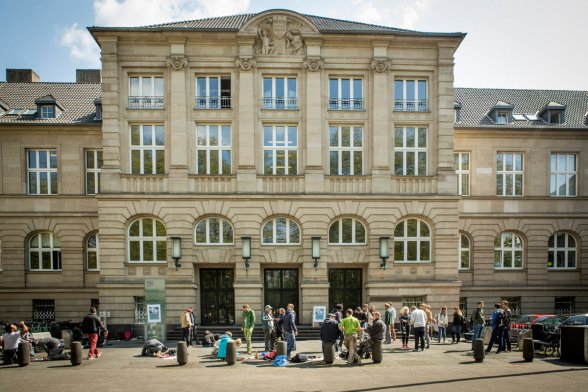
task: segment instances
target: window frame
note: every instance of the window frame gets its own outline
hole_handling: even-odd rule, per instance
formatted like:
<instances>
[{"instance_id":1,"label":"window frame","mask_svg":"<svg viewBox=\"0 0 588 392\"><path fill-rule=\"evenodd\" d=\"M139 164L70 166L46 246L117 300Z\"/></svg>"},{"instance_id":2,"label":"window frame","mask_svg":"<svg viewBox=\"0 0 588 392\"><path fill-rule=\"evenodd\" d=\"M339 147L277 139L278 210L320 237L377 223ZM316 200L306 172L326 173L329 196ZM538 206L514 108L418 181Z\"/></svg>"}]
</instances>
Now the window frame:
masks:
<instances>
[{"instance_id":1,"label":"window frame","mask_svg":"<svg viewBox=\"0 0 588 392\"><path fill-rule=\"evenodd\" d=\"M454 153L454 167L457 177L457 194L461 196L470 196L471 188L471 156L470 152L456 151ZM464 192L463 179L467 177L467 189L465 193ZM463 169L464 163L463 157L467 155L467 169Z\"/></svg>"},{"instance_id":2,"label":"window frame","mask_svg":"<svg viewBox=\"0 0 588 392\"><path fill-rule=\"evenodd\" d=\"M496 195L500 197L525 197L525 152L507 151L497 151L495 156L496 174L496 181L495 185L496 189ZM513 176L512 185L512 194L507 194L507 179L509 175ZM517 176L521 176L521 193L516 195L516 183ZM507 156L512 154L512 170L506 170L507 164ZM516 157L521 156L521 169L517 171ZM500 195L498 184L499 178L501 178L502 193ZM502 167L499 167L499 161L498 156L501 156Z\"/></svg>"},{"instance_id":3,"label":"window frame","mask_svg":"<svg viewBox=\"0 0 588 392\"><path fill-rule=\"evenodd\" d=\"M234 245L235 241L234 234L234 228L232 224L226 219L221 217L212 216L199 220L196 224L194 228L194 245L199 246L229 246ZM211 219L219 220L219 238L220 242L210 242L210 221ZM198 242L197 237L197 231L199 226L204 223L205 225L205 232L206 242ZM232 242L224 242L224 232L223 227L225 223L229 226L232 236Z\"/></svg>"},{"instance_id":4,"label":"window frame","mask_svg":"<svg viewBox=\"0 0 588 392\"><path fill-rule=\"evenodd\" d=\"M329 76L328 83L328 110L359 111L365 110L365 96L364 92L365 88L363 81L364 77L350 76ZM342 97L342 80L349 80L349 97L347 98ZM337 97L332 96L331 82L337 79ZM359 98L356 96L355 81L361 81L361 90Z\"/></svg>"},{"instance_id":5,"label":"window frame","mask_svg":"<svg viewBox=\"0 0 588 392\"><path fill-rule=\"evenodd\" d=\"M130 222L127 228L126 233L127 257L126 263L130 264L167 264L167 229L163 221L154 217L140 217ZM139 260L131 260L131 241L139 242ZM152 230L153 236L143 236L144 226L143 221L147 219L152 219ZM144 255L145 248L144 244L151 241L152 247L153 260L145 260ZM165 242L165 256L163 260L157 259L157 242ZM139 236L131 236L130 231L132 227L137 222L139 222ZM164 236L157 236L157 222L162 223L165 232Z\"/></svg>"},{"instance_id":6,"label":"window frame","mask_svg":"<svg viewBox=\"0 0 588 392\"><path fill-rule=\"evenodd\" d=\"M143 74L139 75L128 75L128 109L165 109L165 79L163 75L151 74L153 75ZM151 79L150 84L150 89L153 95L146 95L144 91L144 79ZM138 88L139 88L138 95L132 95L133 90L132 81L134 79L138 79L139 83ZM156 90L158 86L156 86L156 79L161 79L161 95L156 95Z\"/></svg>"},{"instance_id":7,"label":"window frame","mask_svg":"<svg viewBox=\"0 0 588 392\"><path fill-rule=\"evenodd\" d=\"M525 243L523 237L517 233L513 231L502 231L499 235L495 240L494 247L494 270L512 270L519 271L524 269L525 265ZM511 256L512 266L510 267L504 267L504 260L505 252L510 252ZM504 236L511 233L512 237L512 247L504 247ZM521 267L515 267L516 254L519 250L521 253ZM520 242L520 248L515 246L515 238L518 238ZM497 252L500 252L500 265L497 265ZM499 237L500 239L500 247L496 247L496 242Z\"/></svg>"},{"instance_id":8,"label":"window frame","mask_svg":"<svg viewBox=\"0 0 588 392\"><path fill-rule=\"evenodd\" d=\"M566 231L556 231L548 239L547 269L550 271L559 271L566 270L564 271L577 270L578 268L578 238L574 235ZM557 253L563 252L564 256L565 266L561 267L557 267ZM557 235L564 235L564 243L563 247L558 246ZM574 252L573 259L574 257L574 267L569 266L569 252ZM549 266L550 252L553 252L553 266ZM569 246L570 238L574 241L574 247ZM548 245L553 237L553 246Z\"/></svg>"},{"instance_id":9,"label":"window frame","mask_svg":"<svg viewBox=\"0 0 588 392\"><path fill-rule=\"evenodd\" d=\"M460 236L458 246L459 259L458 262L458 270L462 271L466 271L471 269L472 255L472 241L470 237L464 233L460 233ZM463 267L463 254L467 252L467 267ZM468 246L466 247L463 246L463 237L468 241Z\"/></svg>"},{"instance_id":10,"label":"window frame","mask_svg":"<svg viewBox=\"0 0 588 392\"><path fill-rule=\"evenodd\" d=\"M59 237L50 231L39 231L30 236L27 242L28 266L28 271L33 272L62 272L61 242ZM50 268L43 268L43 253L49 253ZM38 268L32 268L32 253L38 253ZM49 235L49 247L46 248L42 246L42 235L47 234ZM33 247L32 243L35 238L37 238L38 247ZM55 256L59 256L56 262L54 259ZM55 239L59 243L55 247ZM58 268L53 268L57 262Z\"/></svg>"},{"instance_id":11,"label":"window frame","mask_svg":"<svg viewBox=\"0 0 588 392\"><path fill-rule=\"evenodd\" d=\"M298 109L298 76L285 76L262 76L262 102L261 109L294 110ZM284 96L280 97L276 94L278 82L282 78ZM294 82L294 97L290 96L289 84L292 79ZM266 95L266 80L271 82L271 91L269 96Z\"/></svg>"},{"instance_id":12,"label":"window frame","mask_svg":"<svg viewBox=\"0 0 588 392\"><path fill-rule=\"evenodd\" d=\"M262 130L262 151L263 173L265 175L280 176L294 176L298 175L299 169L299 141L298 126L294 125L282 124L278 125L274 124L271 125L265 124ZM277 173L278 169L277 165L278 155L278 151L284 151L284 173ZM276 140L277 128L284 127L284 140L283 145L276 145L283 142ZM290 152L294 152L296 162L295 163L295 173L290 173ZM294 145L289 145L290 141L290 128L295 128L296 142ZM271 145L266 145L265 136L267 129L271 129L272 134ZM266 152L271 152L272 163L271 166L266 165ZM271 173L267 172L271 169Z\"/></svg>"},{"instance_id":13,"label":"window frame","mask_svg":"<svg viewBox=\"0 0 588 392\"><path fill-rule=\"evenodd\" d=\"M84 152L85 183L85 195L95 195L99 194L100 190L100 183L101 169L103 161L103 149L85 149ZM90 175L94 180L94 190L90 192L88 179ZM94 164L94 167L88 167L89 153L91 153Z\"/></svg>"},{"instance_id":14,"label":"window frame","mask_svg":"<svg viewBox=\"0 0 588 392\"><path fill-rule=\"evenodd\" d=\"M349 217L340 217L331 223L328 228L328 245L341 246L349 246L366 245L368 240L368 233L366 225L357 218ZM343 230L343 226L344 220L351 220L351 242L343 242L344 235ZM356 227L358 223L363 228L364 236L364 242L358 242L356 238L357 231ZM336 223L338 226L338 242L331 242L331 230Z\"/></svg>"},{"instance_id":15,"label":"window frame","mask_svg":"<svg viewBox=\"0 0 588 392\"><path fill-rule=\"evenodd\" d=\"M195 75L195 109L230 109L231 107L231 75ZM218 85L218 95L211 95L211 80L216 80ZM199 87L198 83L199 78L205 80L205 86L204 90L205 95L199 95ZM228 81L229 89L229 95L223 95L222 81Z\"/></svg>"},{"instance_id":16,"label":"window frame","mask_svg":"<svg viewBox=\"0 0 588 392\"><path fill-rule=\"evenodd\" d=\"M232 173L233 154L232 149L232 128L230 124L196 124L196 165L195 169L197 175L231 175ZM217 160L218 164L218 173L211 173L211 158L215 152L218 156ZM206 168L206 173L200 173L199 163L200 163L199 151L205 151L205 160L204 164ZM210 145L210 135L211 127L217 127L217 145ZM224 155L228 150L229 156L229 160L228 164L229 172L225 173L223 169ZM228 128L229 141L229 145L223 145L223 139L224 130ZM200 144L199 132L202 127L205 133L205 144Z\"/></svg>"},{"instance_id":17,"label":"window frame","mask_svg":"<svg viewBox=\"0 0 588 392\"><path fill-rule=\"evenodd\" d=\"M574 152L550 152L549 169L550 173L549 192L550 197L559 198L570 198L577 197L578 193L578 154ZM565 194L559 194L559 185L558 187L560 175L565 177ZM570 180L573 178L575 185L575 193L570 195ZM566 162L564 170L560 170L560 157L565 157ZM573 170L569 171L570 158L573 158ZM555 193L551 190L555 189ZM554 162L555 164L555 172L554 169ZM555 182L555 188L554 186L554 180Z\"/></svg>"},{"instance_id":18,"label":"window frame","mask_svg":"<svg viewBox=\"0 0 588 392\"><path fill-rule=\"evenodd\" d=\"M40 196L45 195L49 196L58 195L59 185L59 163L57 149L45 148L30 148L26 150L27 184L27 195L36 195ZM41 178L43 173L46 173L47 193L41 193ZM40 168L40 155L43 151L46 155L46 167ZM35 192L31 192L31 176L33 173L35 177L36 188ZM30 156L31 152L35 154L34 162L36 167L32 168L30 166L31 160ZM55 190L53 189L52 182L52 173L55 173ZM52 167L52 157L55 157L55 167Z\"/></svg>"},{"instance_id":19,"label":"window frame","mask_svg":"<svg viewBox=\"0 0 588 392\"><path fill-rule=\"evenodd\" d=\"M432 263L433 255L433 238L431 226L423 219L415 218L407 218L400 221L395 225L394 232L394 263L405 264L428 264ZM407 260L408 252L408 246L409 242L416 242L416 260ZM416 236L408 236L408 222L412 220L417 221L416 228ZM429 260L422 260L421 251L421 244L426 242L430 243L429 244L428 254ZM397 244L403 244L403 259L401 260L396 259L396 252ZM400 224L404 225L403 230L404 235L400 237L396 236L397 229ZM428 236L421 236L422 224L426 226L429 232Z\"/></svg>"},{"instance_id":20,"label":"window frame","mask_svg":"<svg viewBox=\"0 0 588 392\"><path fill-rule=\"evenodd\" d=\"M403 127L394 127L394 176L428 176L429 158L429 128L422 126L403 126ZM407 174L407 163L409 154L414 155L413 159L414 163L414 174ZM425 173L421 174L419 168L419 153L425 153ZM414 146L407 146L407 134L410 129L414 129ZM425 130L425 147L419 147L419 135L421 130ZM402 153L402 173L398 173L397 158L398 153ZM402 133L402 145L398 146L398 139L397 135L400 130Z\"/></svg>"},{"instance_id":21,"label":"window frame","mask_svg":"<svg viewBox=\"0 0 588 392\"><path fill-rule=\"evenodd\" d=\"M96 272L100 271L99 247L99 241L98 232L94 232L87 236L84 246L85 252L85 270L88 272ZM91 269L89 263L90 260L90 253L95 253L96 267ZM95 247L90 247L89 242L95 236Z\"/></svg>"},{"instance_id":22,"label":"window frame","mask_svg":"<svg viewBox=\"0 0 588 392\"><path fill-rule=\"evenodd\" d=\"M429 106L429 96L428 92L429 84L427 78L401 78L394 78L394 111L405 112L425 112L430 111ZM415 89L414 90L414 99L407 99L408 93L407 82L414 82ZM421 98L419 90L420 82L424 82L425 88L425 98ZM402 83L402 87L399 90L399 84Z\"/></svg>"},{"instance_id":23,"label":"window frame","mask_svg":"<svg viewBox=\"0 0 588 392\"><path fill-rule=\"evenodd\" d=\"M495 123L498 125L505 125L510 123L510 112L506 110L497 110L496 112Z\"/></svg>"},{"instance_id":24,"label":"window frame","mask_svg":"<svg viewBox=\"0 0 588 392\"><path fill-rule=\"evenodd\" d=\"M363 126L343 125L330 125L329 128L329 175L346 176L359 176L363 175L364 169L364 151L363 151L365 143L364 136L364 130ZM345 152L348 152L350 157L349 160L350 165L348 174L345 174L343 168L343 156ZM342 128L349 128L349 146L343 146ZM361 173L355 173L355 156L358 152L361 156ZM332 152L337 154L337 167L334 173L331 159ZM332 146L332 141L331 132L336 129L338 146ZM361 141L359 147L355 146L355 132L357 131L361 132Z\"/></svg>"},{"instance_id":25,"label":"window frame","mask_svg":"<svg viewBox=\"0 0 588 392\"><path fill-rule=\"evenodd\" d=\"M300 245L302 240L302 231L300 225L294 220L286 216L277 216L270 219L266 220L263 224L261 228L261 245L276 246L285 246ZM276 221L279 219L285 219L286 237L286 242L276 242L277 236L277 228ZM298 230L298 242L292 242L291 240L290 225L291 223L295 224ZM266 226L271 223L272 225L272 235L271 242L266 242L265 239L264 233Z\"/></svg>"},{"instance_id":26,"label":"window frame","mask_svg":"<svg viewBox=\"0 0 588 392\"><path fill-rule=\"evenodd\" d=\"M56 118L56 110L55 105L41 105L40 110L40 117L43 119L47 119Z\"/></svg>"},{"instance_id":27,"label":"window frame","mask_svg":"<svg viewBox=\"0 0 588 392\"><path fill-rule=\"evenodd\" d=\"M130 175L166 175L166 162L165 155L166 141L165 126L162 124L130 124L129 129L129 147ZM145 173L145 151L150 151L152 155L151 160L151 173ZM152 144L148 145L144 145L144 133L145 127L152 127L152 133L151 138ZM139 151L139 173L133 172L133 151ZM157 151L162 151L163 159L162 167L163 166L162 172L157 172ZM133 145L133 127L139 127L139 145ZM157 127L161 127L163 134L163 145L157 145Z\"/></svg>"}]
</instances>

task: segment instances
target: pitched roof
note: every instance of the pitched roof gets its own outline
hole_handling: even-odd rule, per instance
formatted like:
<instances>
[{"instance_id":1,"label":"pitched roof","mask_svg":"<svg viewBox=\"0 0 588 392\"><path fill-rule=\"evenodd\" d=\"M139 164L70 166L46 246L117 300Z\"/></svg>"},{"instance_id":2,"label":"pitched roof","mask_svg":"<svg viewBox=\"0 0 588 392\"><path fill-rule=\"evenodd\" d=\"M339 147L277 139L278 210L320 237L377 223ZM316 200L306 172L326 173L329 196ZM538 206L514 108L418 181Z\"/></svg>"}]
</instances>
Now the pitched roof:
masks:
<instances>
[{"instance_id":1,"label":"pitched roof","mask_svg":"<svg viewBox=\"0 0 588 392\"><path fill-rule=\"evenodd\" d=\"M577 128L588 129L586 114L588 107L588 91L552 90L497 89L481 88L454 88L454 100L461 104L460 121L455 124L455 128L571 128ZM538 115L549 103L556 102L562 110L565 106L564 122L560 124L547 124L539 118L531 120L523 116L516 117L526 119L521 121L515 120L507 124L495 124L486 114L500 101L513 105L512 115Z\"/></svg>"},{"instance_id":2,"label":"pitched roof","mask_svg":"<svg viewBox=\"0 0 588 392\"><path fill-rule=\"evenodd\" d=\"M0 124L57 124L98 124L102 122L94 119L96 113L94 99L101 97L101 84L63 83L46 83L42 82L26 83L14 83L0 82L0 99L11 109L37 109L36 100L51 97L56 101L63 110L56 118L41 119L36 116L0 115Z\"/></svg>"}]
</instances>

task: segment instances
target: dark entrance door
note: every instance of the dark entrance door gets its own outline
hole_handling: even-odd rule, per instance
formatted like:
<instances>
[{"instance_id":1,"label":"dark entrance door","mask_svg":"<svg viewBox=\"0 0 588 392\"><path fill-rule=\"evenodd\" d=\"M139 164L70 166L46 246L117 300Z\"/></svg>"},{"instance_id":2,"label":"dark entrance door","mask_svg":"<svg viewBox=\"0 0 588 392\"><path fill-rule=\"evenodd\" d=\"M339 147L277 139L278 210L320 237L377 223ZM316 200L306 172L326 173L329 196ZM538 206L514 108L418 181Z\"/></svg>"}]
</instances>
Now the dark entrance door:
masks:
<instances>
[{"instance_id":1,"label":"dark entrance door","mask_svg":"<svg viewBox=\"0 0 588 392\"><path fill-rule=\"evenodd\" d=\"M200 276L201 308L201 319L203 325L234 325L234 291L233 287L234 277L234 269L200 269Z\"/></svg>"},{"instance_id":2,"label":"dark entrance door","mask_svg":"<svg viewBox=\"0 0 588 392\"><path fill-rule=\"evenodd\" d=\"M290 303L294 304L298 322L299 302L299 271L296 269L265 269L264 274L264 297L265 301L264 306L268 304L272 306L275 313L280 308L285 308Z\"/></svg>"},{"instance_id":3,"label":"dark entrance door","mask_svg":"<svg viewBox=\"0 0 588 392\"><path fill-rule=\"evenodd\" d=\"M329 312L337 304L343 304L344 311L349 308L354 309L359 306L362 306L362 269L329 269L329 280L330 284L329 291Z\"/></svg>"}]
</instances>

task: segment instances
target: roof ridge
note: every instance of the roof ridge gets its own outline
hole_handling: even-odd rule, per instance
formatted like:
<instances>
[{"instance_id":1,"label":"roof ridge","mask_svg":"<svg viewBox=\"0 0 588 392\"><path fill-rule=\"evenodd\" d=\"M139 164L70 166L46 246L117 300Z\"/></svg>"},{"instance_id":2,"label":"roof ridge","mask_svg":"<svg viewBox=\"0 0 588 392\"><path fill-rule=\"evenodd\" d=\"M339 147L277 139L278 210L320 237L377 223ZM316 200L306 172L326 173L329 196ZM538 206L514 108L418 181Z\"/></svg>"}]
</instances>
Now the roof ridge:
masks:
<instances>
[{"instance_id":1,"label":"roof ridge","mask_svg":"<svg viewBox=\"0 0 588 392\"><path fill-rule=\"evenodd\" d=\"M63 84L70 85L97 85L101 87L102 83L89 83L67 82L42 82L44 81L36 82L14 82L0 81L0 84L4 84L25 85L43 85L48 84L55 85L60 84L65 85Z\"/></svg>"},{"instance_id":2,"label":"roof ridge","mask_svg":"<svg viewBox=\"0 0 588 392\"><path fill-rule=\"evenodd\" d=\"M579 92L588 94L588 90L581 90L559 89L541 89L519 88L504 88L482 87L454 87L454 90L473 90L496 91L516 91L547 92Z\"/></svg>"},{"instance_id":3,"label":"roof ridge","mask_svg":"<svg viewBox=\"0 0 588 392\"><path fill-rule=\"evenodd\" d=\"M391 26L387 26L374 24L363 22L351 20L329 17L307 14L300 14L306 17L311 17L331 20L334 21L343 22L347 22L359 24L372 27L391 29L408 32L418 32L420 31L404 29L396 27Z\"/></svg>"},{"instance_id":4,"label":"roof ridge","mask_svg":"<svg viewBox=\"0 0 588 392\"><path fill-rule=\"evenodd\" d=\"M138 27L144 28L163 27L176 24L192 22L199 21L211 20L225 18L229 18L243 16L251 16L260 14L258 13L241 13L237 14L227 15L195 19L188 19L169 22L158 24L139 26Z\"/></svg>"}]
</instances>

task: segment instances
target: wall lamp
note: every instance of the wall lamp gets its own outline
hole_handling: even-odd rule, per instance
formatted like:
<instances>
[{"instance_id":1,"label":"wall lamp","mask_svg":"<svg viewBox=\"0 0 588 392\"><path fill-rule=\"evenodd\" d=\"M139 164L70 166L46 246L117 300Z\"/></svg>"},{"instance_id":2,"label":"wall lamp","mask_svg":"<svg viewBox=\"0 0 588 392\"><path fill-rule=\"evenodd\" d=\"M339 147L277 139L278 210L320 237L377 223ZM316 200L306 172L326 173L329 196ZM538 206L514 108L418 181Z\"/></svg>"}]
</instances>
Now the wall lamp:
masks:
<instances>
[{"instance_id":1,"label":"wall lamp","mask_svg":"<svg viewBox=\"0 0 588 392\"><path fill-rule=\"evenodd\" d=\"M312 258L314 262L314 269L316 270L318 266L318 262L320 258L320 241L321 237L313 237L311 238L312 246Z\"/></svg>"},{"instance_id":2,"label":"wall lamp","mask_svg":"<svg viewBox=\"0 0 588 392\"><path fill-rule=\"evenodd\" d=\"M251 237L241 237L242 241L242 258L243 258L245 262L245 267L247 271L249 267L249 260L251 257Z\"/></svg>"},{"instance_id":3,"label":"wall lamp","mask_svg":"<svg viewBox=\"0 0 588 392\"><path fill-rule=\"evenodd\" d=\"M181 238L179 237L171 237L172 245L172 258L174 261L175 267L177 272L181 266L180 260L182 256L181 242Z\"/></svg>"},{"instance_id":4,"label":"wall lamp","mask_svg":"<svg viewBox=\"0 0 588 392\"><path fill-rule=\"evenodd\" d=\"M388 243L389 237L380 237L380 240L379 255L382 260L380 267L384 270L386 270L387 262L387 260L389 256L389 247Z\"/></svg>"}]
</instances>

